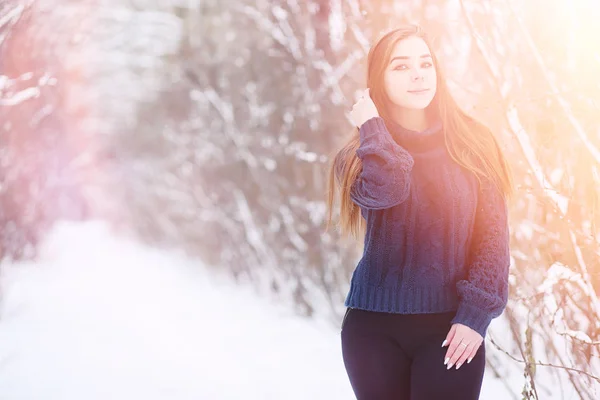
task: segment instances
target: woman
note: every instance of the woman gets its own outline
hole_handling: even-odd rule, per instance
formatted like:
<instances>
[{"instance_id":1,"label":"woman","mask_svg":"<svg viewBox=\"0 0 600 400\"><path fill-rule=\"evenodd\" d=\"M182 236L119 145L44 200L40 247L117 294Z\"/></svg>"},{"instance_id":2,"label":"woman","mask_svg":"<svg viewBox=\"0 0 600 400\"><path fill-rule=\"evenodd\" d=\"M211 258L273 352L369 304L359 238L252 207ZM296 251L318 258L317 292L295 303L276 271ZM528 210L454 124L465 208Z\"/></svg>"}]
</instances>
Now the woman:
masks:
<instances>
[{"instance_id":1,"label":"woman","mask_svg":"<svg viewBox=\"0 0 600 400\"><path fill-rule=\"evenodd\" d=\"M512 190L509 168L491 131L463 112L452 98L427 39L419 27L409 26L389 32L371 48L368 58L367 90L351 111L350 117L359 129L349 143L338 152L332 164L329 179L329 219L331 223L335 187L340 190L340 221L343 232L364 232L364 253L354 271L345 303L347 310L342 323L341 337L344 364L354 391L359 400L388 399L478 399L485 367L485 335L491 320L503 312L508 299L509 243L506 198Z\"/></svg>"}]
</instances>

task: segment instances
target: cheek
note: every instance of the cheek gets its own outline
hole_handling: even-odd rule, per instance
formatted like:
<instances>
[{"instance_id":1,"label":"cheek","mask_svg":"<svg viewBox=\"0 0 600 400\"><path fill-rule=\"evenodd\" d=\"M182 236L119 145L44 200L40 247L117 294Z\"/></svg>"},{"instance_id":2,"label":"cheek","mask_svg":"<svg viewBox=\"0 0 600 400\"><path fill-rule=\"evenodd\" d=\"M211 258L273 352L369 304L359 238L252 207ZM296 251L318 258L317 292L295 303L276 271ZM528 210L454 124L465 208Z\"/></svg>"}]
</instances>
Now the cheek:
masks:
<instances>
[{"instance_id":1,"label":"cheek","mask_svg":"<svg viewBox=\"0 0 600 400\"><path fill-rule=\"evenodd\" d=\"M432 70L428 71L427 77L426 79L434 85L436 85L437 81L437 75L435 69L430 69Z\"/></svg>"},{"instance_id":2,"label":"cheek","mask_svg":"<svg viewBox=\"0 0 600 400\"><path fill-rule=\"evenodd\" d=\"M400 97L408 90L409 84L408 74L396 73L390 73L386 74L384 82L387 94L390 99L394 99Z\"/></svg>"}]
</instances>

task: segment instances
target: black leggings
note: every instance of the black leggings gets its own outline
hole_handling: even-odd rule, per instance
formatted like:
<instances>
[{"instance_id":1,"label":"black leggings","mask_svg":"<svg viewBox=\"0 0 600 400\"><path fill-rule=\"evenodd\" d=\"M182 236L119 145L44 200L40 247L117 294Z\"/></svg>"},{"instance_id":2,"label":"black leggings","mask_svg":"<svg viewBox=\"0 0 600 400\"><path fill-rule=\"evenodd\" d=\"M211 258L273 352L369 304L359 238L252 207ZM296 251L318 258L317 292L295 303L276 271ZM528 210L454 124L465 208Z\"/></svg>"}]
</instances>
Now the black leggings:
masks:
<instances>
[{"instance_id":1,"label":"black leggings","mask_svg":"<svg viewBox=\"0 0 600 400\"><path fill-rule=\"evenodd\" d=\"M454 365L448 370L443 361L449 346L441 347L451 326L450 322L456 312L425 314L395 314L354 309L347 309L342 323L341 334L343 361L354 392L358 400L429 400L448 399L475 400L479 398L485 367L485 340L470 363L465 362L457 371Z\"/></svg>"}]
</instances>

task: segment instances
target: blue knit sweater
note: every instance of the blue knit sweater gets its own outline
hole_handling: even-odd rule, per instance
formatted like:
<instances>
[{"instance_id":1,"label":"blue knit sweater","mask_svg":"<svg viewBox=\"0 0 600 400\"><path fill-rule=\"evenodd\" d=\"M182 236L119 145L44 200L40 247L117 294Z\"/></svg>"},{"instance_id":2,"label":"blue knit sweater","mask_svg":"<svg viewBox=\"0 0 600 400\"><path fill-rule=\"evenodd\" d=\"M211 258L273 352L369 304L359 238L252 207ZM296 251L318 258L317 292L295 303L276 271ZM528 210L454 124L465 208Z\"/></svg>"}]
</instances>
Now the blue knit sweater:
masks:
<instances>
[{"instance_id":1,"label":"blue knit sweater","mask_svg":"<svg viewBox=\"0 0 600 400\"><path fill-rule=\"evenodd\" d=\"M505 198L488 179L480 185L475 175L452 160L444 144L444 131L439 122L424 132L415 132L404 129L398 125L376 117L365 122L360 129L360 145L356 152L362 163L361 174L351 188L351 198L359 206L367 226L362 257L354 270L345 306L367 310L394 313L431 313L457 311L451 323L465 324L485 337L490 321L503 312L508 299L509 235Z\"/></svg>"}]
</instances>

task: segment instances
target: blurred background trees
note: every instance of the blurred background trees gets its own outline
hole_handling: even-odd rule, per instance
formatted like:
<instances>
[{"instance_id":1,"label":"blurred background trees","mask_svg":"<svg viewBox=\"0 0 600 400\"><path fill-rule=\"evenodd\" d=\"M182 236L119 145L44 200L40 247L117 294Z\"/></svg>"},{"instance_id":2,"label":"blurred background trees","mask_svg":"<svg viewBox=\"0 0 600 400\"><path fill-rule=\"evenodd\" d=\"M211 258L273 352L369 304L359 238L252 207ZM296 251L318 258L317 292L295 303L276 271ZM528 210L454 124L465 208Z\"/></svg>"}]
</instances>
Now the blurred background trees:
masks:
<instances>
[{"instance_id":1,"label":"blurred background trees","mask_svg":"<svg viewBox=\"0 0 600 400\"><path fill-rule=\"evenodd\" d=\"M600 367L598 360L600 264L600 119L600 45L599 8L593 1L429 0L396 1L320 0L171 0L85 0L61 2L50 0L0 1L0 220L3 257L35 257L35 245L55 220L102 218L158 246L181 247L238 280L250 280L262 291L294 305L301 314L326 313L337 323L352 272L361 251L361 243L341 240L336 230L324 232L326 178L330 160L352 131L346 114L365 81L365 56L372 41L400 22L418 22L429 31L455 97L467 111L484 121L497 133L513 167L517 190L511 205L512 254L511 299L503 319L511 336L500 345L493 328L489 340L500 348L488 356L488 366L500 376L511 374L510 364L525 375L523 387L511 389L522 398L538 398L559 383L584 399L592 399ZM570 368L539 367L540 362ZM538 380L541 373L553 380Z\"/></svg>"}]
</instances>

